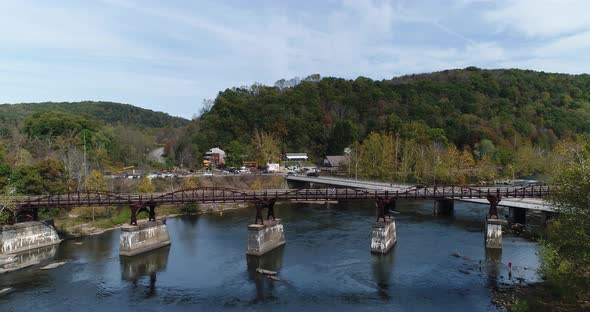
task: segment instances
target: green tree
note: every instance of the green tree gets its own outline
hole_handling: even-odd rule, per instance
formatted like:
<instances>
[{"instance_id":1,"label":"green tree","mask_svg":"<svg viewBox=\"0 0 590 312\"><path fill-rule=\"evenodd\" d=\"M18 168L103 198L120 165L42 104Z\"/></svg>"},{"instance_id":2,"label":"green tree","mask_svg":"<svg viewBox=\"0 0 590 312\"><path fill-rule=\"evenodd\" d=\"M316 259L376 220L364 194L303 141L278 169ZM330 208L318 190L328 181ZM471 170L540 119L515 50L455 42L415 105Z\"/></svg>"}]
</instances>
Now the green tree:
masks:
<instances>
[{"instance_id":1,"label":"green tree","mask_svg":"<svg viewBox=\"0 0 590 312\"><path fill-rule=\"evenodd\" d=\"M233 139L225 149L226 154L225 159L225 165L229 167L238 167L242 166L243 158L245 155L245 148L241 145L239 141Z\"/></svg>"},{"instance_id":2,"label":"green tree","mask_svg":"<svg viewBox=\"0 0 590 312\"><path fill-rule=\"evenodd\" d=\"M47 159L37 163L32 166L21 166L16 168L12 173L10 177L10 187L13 187L18 194L29 195L52 194L63 192L67 189L67 181L63 164L53 159Z\"/></svg>"},{"instance_id":3,"label":"green tree","mask_svg":"<svg viewBox=\"0 0 590 312\"><path fill-rule=\"evenodd\" d=\"M13 197L8 195L6 192L0 192L0 225L7 224L10 220L10 219L14 217L14 213L16 208L15 202Z\"/></svg>"},{"instance_id":4,"label":"green tree","mask_svg":"<svg viewBox=\"0 0 590 312\"><path fill-rule=\"evenodd\" d=\"M549 284L556 293L567 300L575 300L590 290L590 210L588 194L590 194L590 137L582 137L578 145L572 148L557 150L565 161L562 165L558 165L560 170L555 172L551 179L552 184L559 192L554 193L551 199L558 208L559 214L556 218L548 222L545 239L542 250L541 257L542 262L541 271Z\"/></svg>"},{"instance_id":5,"label":"green tree","mask_svg":"<svg viewBox=\"0 0 590 312\"><path fill-rule=\"evenodd\" d=\"M394 173L395 153L395 147L393 138L391 134L380 134L376 132L372 132L363 142L361 146L361 153L359 165L363 176L371 179L388 180L392 179Z\"/></svg>"},{"instance_id":6,"label":"green tree","mask_svg":"<svg viewBox=\"0 0 590 312\"><path fill-rule=\"evenodd\" d=\"M12 169L8 163L6 162L7 150L4 145L0 143L0 193L8 184L9 178L11 174L12 170Z\"/></svg>"},{"instance_id":7,"label":"green tree","mask_svg":"<svg viewBox=\"0 0 590 312\"><path fill-rule=\"evenodd\" d=\"M334 126L331 133L330 139L328 140L327 153L330 155L342 155L345 148L349 146L352 142L356 140L356 131L354 125L349 121L337 121Z\"/></svg>"},{"instance_id":8,"label":"green tree","mask_svg":"<svg viewBox=\"0 0 590 312\"><path fill-rule=\"evenodd\" d=\"M75 115L59 111L41 111L33 114L26 119L24 129L27 134L32 137L50 137L59 136L71 132L78 133L84 129L91 129L95 128L95 122L89 119L79 115Z\"/></svg>"}]
</instances>

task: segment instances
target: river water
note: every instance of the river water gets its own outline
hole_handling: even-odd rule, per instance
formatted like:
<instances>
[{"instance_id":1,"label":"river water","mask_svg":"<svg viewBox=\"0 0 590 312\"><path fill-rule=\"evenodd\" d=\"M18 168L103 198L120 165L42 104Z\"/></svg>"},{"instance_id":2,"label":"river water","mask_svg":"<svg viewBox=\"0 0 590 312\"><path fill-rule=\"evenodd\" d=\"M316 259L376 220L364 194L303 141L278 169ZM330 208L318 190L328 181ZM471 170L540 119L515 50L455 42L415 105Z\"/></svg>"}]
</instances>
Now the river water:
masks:
<instances>
[{"instance_id":1,"label":"river water","mask_svg":"<svg viewBox=\"0 0 590 312\"><path fill-rule=\"evenodd\" d=\"M255 217L252 209L225 211L223 215L215 214L168 219L167 224L172 242L171 246L130 258L118 257L119 230L96 236L62 242L47 262L68 261L65 265L52 270L39 270L39 265L0 276L0 289L11 286L12 292L0 296L0 311L216 311L221 310L284 311L498 311L491 302L491 287L513 283L537 281L538 245L521 238L504 236L504 249L499 253L486 253L484 246L484 222L487 206L456 202L454 216L432 217L432 201L404 201L397 203L400 213L396 215L398 242L388 255L371 255L370 250L371 223L375 220L373 203L354 203L334 205L276 205L276 214L283 219L287 244L259 258L245 256L247 225ZM257 267L278 271L281 281L273 281L254 272ZM508 279L508 261L514 264L512 279Z\"/></svg>"}]
</instances>

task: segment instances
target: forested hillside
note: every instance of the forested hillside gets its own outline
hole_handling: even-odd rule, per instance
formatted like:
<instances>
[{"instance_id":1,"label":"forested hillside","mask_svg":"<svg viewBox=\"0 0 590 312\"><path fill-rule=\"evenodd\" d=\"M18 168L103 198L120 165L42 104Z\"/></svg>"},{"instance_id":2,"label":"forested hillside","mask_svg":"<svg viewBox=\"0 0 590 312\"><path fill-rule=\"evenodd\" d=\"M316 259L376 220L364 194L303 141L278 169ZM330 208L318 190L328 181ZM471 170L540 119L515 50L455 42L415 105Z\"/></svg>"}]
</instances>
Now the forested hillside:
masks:
<instances>
[{"instance_id":1,"label":"forested hillside","mask_svg":"<svg viewBox=\"0 0 590 312\"><path fill-rule=\"evenodd\" d=\"M108 102L104 102L82 101L84 102L62 102L58 103L54 102L36 103L8 104L4 104L0 105L0 123L4 125L17 123L22 121L32 114L42 111L58 111L76 115L88 116L100 121L111 124L124 123L125 125L146 128L180 127L187 125L189 121L183 118L171 116L162 112L158 112L126 104Z\"/></svg>"},{"instance_id":2,"label":"forested hillside","mask_svg":"<svg viewBox=\"0 0 590 312\"><path fill-rule=\"evenodd\" d=\"M119 172L132 166L137 169L168 168L174 166L159 163L148 156L150 151L163 145L169 138L178 136L180 127L187 124L187 120L159 112L154 112L129 105L104 102L82 102L80 103L48 103L0 105L0 191L16 192L22 194L39 194L57 192L65 190L84 190L88 178L100 176L106 172Z\"/></svg>"},{"instance_id":3,"label":"forested hillside","mask_svg":"<svg viewBox=\"0 0 590 312\"><path fill-rule=\"evenodd\" d=\"M210 110L192 123L185 134L174 145L175 154L199 154L213 146L243 151L252 145L252 137L256 130L274 137L279 143L281 152L308 152L316 160L328 154L341 154L344 148L356 142L362 143L372 132L392 136L397 158L394 162L401 161L404 151L415 156L424 152L409 147L404 149L404 144L440 149L453 146L462 152L466 151L476 162L486 157L496 165L510 165L520 158L526 159L526 154L539 154L555 145L559 140L590 131L590 75L557 74L520 70L486 70L470 67L465 69L401 77L388 80L377 81L362 77L352 80L312 75L301 81L279 81L273 86L254 85L250 87L227 89L219 94ZM244 154L251 158L255 157L256 149ZM524 174L535 170L517 170ZM416 164L410 164L410 170L415 170ZM400 171L399 165L392 171Z\"/></svg>"}]
</instances>

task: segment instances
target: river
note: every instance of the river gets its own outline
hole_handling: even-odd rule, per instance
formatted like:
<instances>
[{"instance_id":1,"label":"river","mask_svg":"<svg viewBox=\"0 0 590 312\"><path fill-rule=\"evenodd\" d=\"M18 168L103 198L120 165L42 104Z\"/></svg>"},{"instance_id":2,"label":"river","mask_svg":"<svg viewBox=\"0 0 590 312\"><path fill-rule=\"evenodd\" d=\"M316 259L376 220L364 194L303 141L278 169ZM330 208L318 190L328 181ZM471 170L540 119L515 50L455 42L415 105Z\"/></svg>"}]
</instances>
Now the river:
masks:
<instances>
[{"instance_id":1,"label":"river","mask_svg":"<svg viewBox=\"0 0 590 312\"><path fill-rule=\"evenodd\" d=\"M504 236L504 249L499 253L487 254L484 247L484 222L487 206L456 202L454 216L432 217L432 201L399 201L396 217L398 242L388 255L371 255L370 250L371 224L374 220L374 206L371 202L330 205L277 204L276 213L284 221L286 245L259 258L245 256L247 225L255 217L252 209L225 211L223 215L213 214L167 219L172 246L129 258L118 256L119 230L110 231L100 235L62 242L48 261L67 261L66 265L50 270L39 270L39 265L0 276L0 289L11 286L12 292L0 296L0 311L216 311L220 310L281 311L498 311L491 301L491 287L505 284L537 281L536 269L539 265L537 244L521 238ZM257 267L278 271L281 281L273 281L254 272ZM512 279L508 279L508 261L514 264Z\"/></svg>"}]
</instances>

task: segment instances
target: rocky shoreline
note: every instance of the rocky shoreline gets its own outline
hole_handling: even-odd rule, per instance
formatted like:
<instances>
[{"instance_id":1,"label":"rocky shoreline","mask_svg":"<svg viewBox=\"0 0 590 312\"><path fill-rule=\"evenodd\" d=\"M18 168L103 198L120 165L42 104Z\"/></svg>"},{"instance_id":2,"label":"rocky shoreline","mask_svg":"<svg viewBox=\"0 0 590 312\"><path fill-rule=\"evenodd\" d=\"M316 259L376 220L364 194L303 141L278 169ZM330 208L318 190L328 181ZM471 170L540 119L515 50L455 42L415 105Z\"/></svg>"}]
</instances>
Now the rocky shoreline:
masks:
<instances>
[{"instance_id":1,"label":"rocky shoreline","mask_svg":"<svg viewBox=\"0 0 590 312\"><path fill-rule=\"evenodd\" d=\"M543 281L537 283L512 285L507 287L496 288L492 290L492 303L497 306L509 311L532 311L539 312L560 311L567 312L590 311L590 295L582 299L575 303L564 303L555 298L548 287Z\"/></svg>"}]
</instances>

